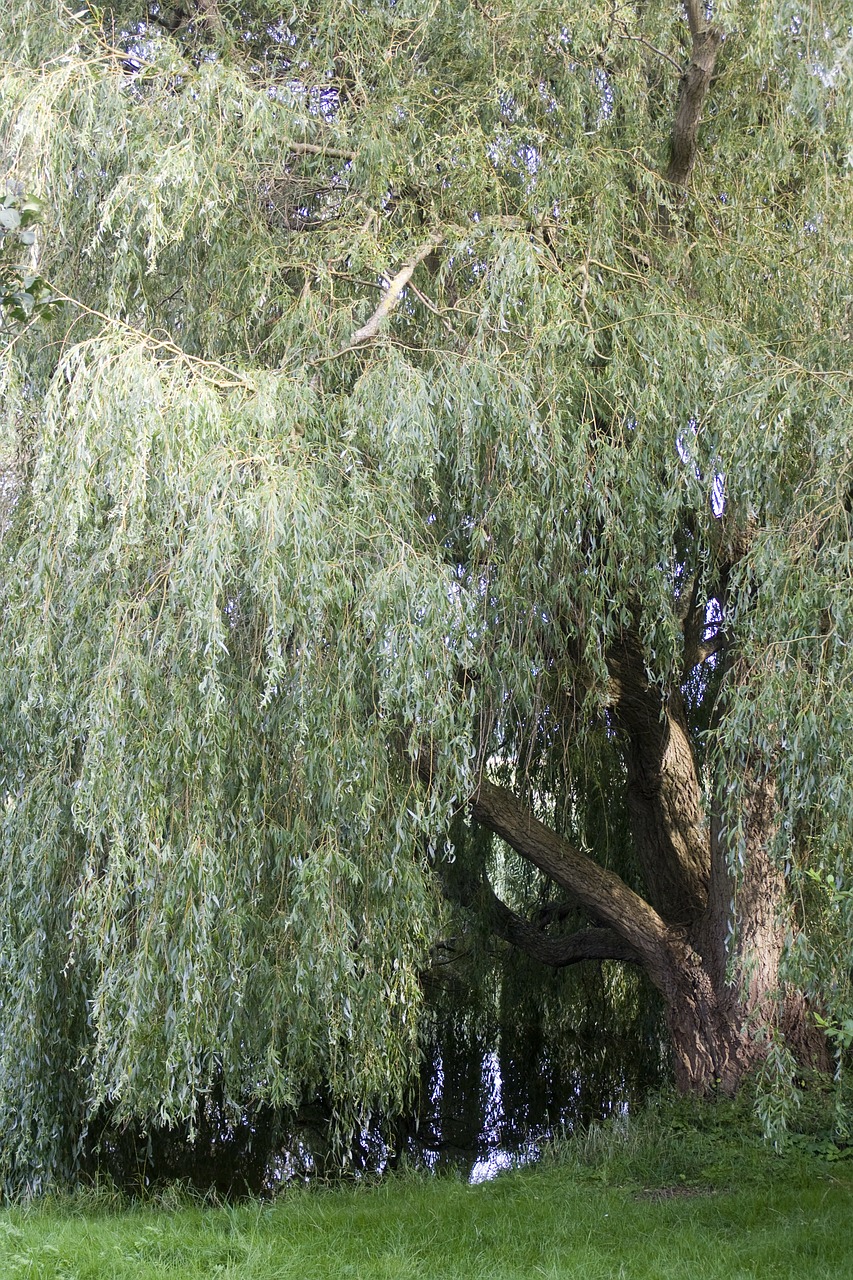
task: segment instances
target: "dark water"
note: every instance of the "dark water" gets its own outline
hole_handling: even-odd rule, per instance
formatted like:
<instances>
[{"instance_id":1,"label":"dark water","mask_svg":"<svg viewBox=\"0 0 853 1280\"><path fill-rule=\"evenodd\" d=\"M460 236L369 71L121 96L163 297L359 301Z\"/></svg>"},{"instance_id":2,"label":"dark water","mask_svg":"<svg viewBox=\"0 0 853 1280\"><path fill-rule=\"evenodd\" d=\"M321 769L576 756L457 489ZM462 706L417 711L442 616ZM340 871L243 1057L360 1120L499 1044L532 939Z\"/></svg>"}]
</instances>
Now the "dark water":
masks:
<instances>
[{"instance_id":1,"label":"dark water","mask_svg":"<svg viewBox=\"0 0 853 1280\"><path fill-rule=\"evenodd\" d=\"M483 1016L481 1008L437 1016L425 1052L420 1085L409 1113L390 1125L381 1117L351 1140L349 1175L372 1175L403 1164L438 1171L452 1168L462 1170L471 1181L481 1181L511 1167L534 1162L550 1139L569 1135L597 1120L630 1112L668 1081L668 1065L657 1005L652 993L631 987L632 1000L606 998L557 1007L560 1017L549 1019L549 1002L538 993L516 993L513 1019L500 1007L501 1020ZM326 1155L325 1119L321 1106L310 1115L304 1111L302 1135L271 1162L271 1183L326 1176L335 1166L335 1155Z\"/></svg>"},{"instance_id":2,"label":"dark water","mask_svg":"<svg viewBox=\"0 0 853 1280\"><path fill-rule=\"evenodd\" d=\"M514 1164L535 1161L544 1143L557 1136L568 1135L596 1120L630 1111L666 1083L669 1068L659 1005L655 994L640 975L602 972L556 974L543 981L523 964L512 964L501 970L498 997L490 1006L481 991L465 1010L451 1000L438 1001L433 1035L426 1054L419 1103L410 1120L406 1141L411 1160L434 1169L460 1165L473 1180L480 1180Z\"/></svg>"},{"instance_id":3,"label":"dark water","mask_svg":"<svg viewBox=\"0 0 853 1280\"><path fill-rule=\"evenodd\" d=\"M616 1114L626 1114L641 1102L650 1090L664 1082L659 1060L638 1064L638 1060L611 1062L606 1051L600 1053L597 1061L590 1055L550 1059L547 1049L535 1056L506 1057L499 1043L482 1049L463 1080L456 1073L459 1063L458 1055L437 1056L432 1064L427 1104L417 1126L408 1136L409 1159L434 1170L450 1167L461 1167L472 1181L481 1181L511 1167L536 1161L544 1144L558 1136L567 1136L599 1119Z\"/></svg>"},{"instance_id":4,"label":"dark water","mask_svg":"<svg viewBox=\"0 0 853 1280\"><path fill-rule=\"evenodd\" d=\"M274 1194L289 1183L369 1177L405 1165L433 1170L460 1169L471 1181L481 1181L511 1167L535 1161L548 1140L570 1134L598 1119L628 1113L667 1081L668 1070L657 1001L638 976L608 982L606 974L573 981L560 976L536 986L524 972L507 971L497 986L471 991L467 1000L459 989L437 993L424 1050L421 1077L405 1116L378 1116L342 1144L332 1137L331 1109L321 1095L287 1116L262 1106L228 1118L213 1096L199 1117L194 1143L178 1130L141 1133L111 1128L108 1118L94 1140L88 1164L131 1191L180 1179L205 1192L212 1188L223 1197Z\"/></svg>"}]
</instances>

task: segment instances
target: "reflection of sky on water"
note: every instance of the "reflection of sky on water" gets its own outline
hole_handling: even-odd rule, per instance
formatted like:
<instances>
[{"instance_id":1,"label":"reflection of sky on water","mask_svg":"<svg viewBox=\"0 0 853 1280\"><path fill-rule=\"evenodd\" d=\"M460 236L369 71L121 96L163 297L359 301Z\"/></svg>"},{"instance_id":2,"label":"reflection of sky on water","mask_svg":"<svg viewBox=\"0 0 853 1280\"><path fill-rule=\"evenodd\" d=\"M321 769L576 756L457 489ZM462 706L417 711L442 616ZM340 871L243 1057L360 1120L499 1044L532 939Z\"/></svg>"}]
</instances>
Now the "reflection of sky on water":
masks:
<instances>
[{"instance_id":1,"label":"reflection of sky on water","mask_svg":"<svg viewBox=\"0 0 853 1280\"><path fill-rule=\"evenodd\" d=\"M549 1140L572 1129L581 1086L579 1080L571 1106L563 1109L557 1118L534 1125L522 1141L514 1141L503 1101L503 1083L498 1052L490 1049L484 1053L481 1066L479 1130L470 1132L470 1147L457 1145L460 1134L451 1132L463 1118L458 1114L448 1117L443 1107L445 1079L444 1065L440 1056L435 1058L428 1091L429 1111L421 1136L418 1125L407 1141L407 1159L410 1164L433 1171L455 1168L466 1173L469 1183L478 1184L492 1179L502 1172L535 1163ZM308 1142L298 1141L291 1151L280 1152L271 1163L269 1171L270 1189L290 1183L311 1183L321 1172ZM374 1176L388 1170L394 1163L392 1150L375 1129L367 1128L360 1135L362 1152L371 1153L366 1169L354 1176ZM611 1109L627 1114L628 1102L624 1099Z\"/></svg>"},{"instance_id":2,"label":"reflection of sky on water","mask_svg":"<svg viewBox=\"0 0 853 1280\"><path fill-rule=\"evenodd\" d=\"M543 1146L556 1137L569 1135L577 1123L578 1103L582 1094L582 1081L577 1079L573 1096L555 1117L543 1117L539 1123L534 1124L522 1139L512 1137L514 1128L507 1115L503 1098L503 1082L498 1051L491 1049L484 1053L481 1067L479 1133L472 1135L472 1149L467 1151L447 1140L442 1103L445 1079L443 1062L440 1056L435 1059L428 1092L431 1114L427 1126L429 1136L420 1144L416 1138L409 1151L415 1162L434 1171L452 1165L466 1170L469 1183L478 1184L492 1179L502 1172L535 1163L541 1155ZM626 1116L629 1109L628 1092L617 1083L610 1103L601 1110ZM455 1114L451 1119L457 1122L460 1117Z\"/></svg>"},{"instance_id":3,"label":"reflection of sky on water","mask_svg":"<svg viewBox=\"0 0 853 1280\"><path fill-rule=\"evenodd\" d=\"M521 1149L514 1151L500 1145L504 1115L502 1096L503 1086L498 1055L492 1050L483 1058L483 1093L484 1099L483 1124L478 1143L480 1149L487 1148L487 1153L475 1160L468 1177L470 1183L479 1183L491 1179L500 1172L536 1159L539 1153L534 1143L525 1144Z\"/></svg>"}]
</instances>

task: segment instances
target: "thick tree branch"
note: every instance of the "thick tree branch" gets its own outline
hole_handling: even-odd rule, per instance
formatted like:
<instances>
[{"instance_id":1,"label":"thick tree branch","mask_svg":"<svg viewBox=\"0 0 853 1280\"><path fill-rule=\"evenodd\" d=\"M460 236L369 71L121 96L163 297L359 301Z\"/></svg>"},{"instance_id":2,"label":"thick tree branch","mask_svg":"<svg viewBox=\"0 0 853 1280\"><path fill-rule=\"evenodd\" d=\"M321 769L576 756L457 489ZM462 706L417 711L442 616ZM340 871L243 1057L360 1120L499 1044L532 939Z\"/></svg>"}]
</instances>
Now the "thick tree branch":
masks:
<instances>
[{"instance_id":1,"label":"thick tree branch","mask_svg":"<svg viewBox=\"0 0 853 1280\"><path fill-rule=\"evenodd\" d=\"M685 0L685 7L687 15L689 29L694 42L705 26L701 5L699 0Z\"/></svg>"},{"instance_id":2,"label":"thick tree branch","mask_svg":"<svg viewBox=\"0 0 853 1280\"><path fill-rule=\"evenodd\" d=\"M605 928L585 928L570 935L551 937L544 930L515 912L497 896L485 876L481 884L490 924L496 934L520 950L549 967L560 968L588 960L617 960L633 963L641 962L638 953L613 930Z\"/></svg>"},{"instance_id":3,"label":"thick tree branch","mask_svg":"<svg viewBox=\"0 0 853 1280\"><path fill-rule=\"evenodd\" d=\"M648 680L642 646L637 636L628 632L608 656L615 726L624 734L624 753L627 772L627 801L634 842L644 872L650 900L673 924L689 924L706 908L710 862L710 849L698 778L679 690L667 697Z\"/></svg>"},{"instance_id":4,"label":"thick tree branch","mask_svg":"<svg viewBox=\"0 0 853 1280\"><path fill-rule=\"evenodd\" d=\"M196 0L196 11L199 18L211 36L220 36L224 34L225 28L218 6L218 0Z\"/></svg>"},{"instance_id":5,"label":"thick tree branch","mask_svg":"<svg viewBox=\"0 0 853 1280\"><path fill-rule=\"evenodd\" d=\"M392 279L379 305L366 323L353 333L350 339L350 346L356 346L373 338L377 335L382 321L396 306L405 287L408 283L418 265L439 247L441 240L440 236L420 246L411 258Z\"/></svg>"},{"instance_id":6,"label":"thick tree branch","mask_svg":"<svg viewBox=\"0 0 853 1280\"><path fill-rule=\"evenodd\" d=\"M355 158L355 152L340 148L302 142L290 142L287 147L287 153L297 155L312 155L351 160Z\"/></svg>"},{"instance_id":7,"label":"thick tree branch","mask_svg":"<svg viewBox=\"0 0 853 1280\"><path fill-rule=\"evenodd\" d=\"M707 621L707 600L700 594L701 576L697 572L689 593L685 591L683 601L679 600L676 612L681 622L684 641L681 674L681 683L685 682L697 667L727 647L730 639L720 620ZM716 601L721 602L718 595Z\"/></svg>"},{"instance_id":8,"label":"thick tree branch","mask_svg":"<svg viewBox=\"0 0 853 1280\"><path fill-rule=\"evenodd\" d=\"M709 89L718 51L723 38L721 31L708 25L704 18L698 0L686 0L688 23L692 38L692 46L689 61L680 81L678 101L672 136L670 160L665 175L666 180L674 185L682 187L686 185L696 159L698 130L704 105Z\"/></svg>"},{"instance_id":9,"label":"thick tree branch","mask_svg":"<svg viewBox=\"0 0 853 1280\"><path fill-rule=\"evenodd\" d=\"M188 0L188 5L178 4L170 13L165 5L154 6L149 5L146 12L147 23L155 23L171 34L175 34L183 27L187 26L196 20L212 36L220 36L224 34L224 26L218 5L218 0Z\"/></svg>"},{"instance_id":10,"label":"thick tree branch","mask_svg":"<svg viewBox=\"0 0 853 1280\"><path fill-rule=\"evenodd\" d=\"M530 920L509 907L496 893L483 868L473 873L454 863L442 879L444 894L468 910L473 910L483 916L494 934L547 966L559 968L587 960L618 960L636 964L641 962L638 953L613 930L600 927L586 927L564 936L550 936L546 931L550 924L577 912L577 903L552 903L539 909Z\"/></svg>"},{"instance_id":11,"label":"thick tree branch","mask_svg":"<svg viewBox=\"0 0 853 1280\"><path fill-rule=\"evenodd\" d=\"M689 591L685 588L676 602L676 614L681 624L683 639L683 650L681 674L682 684L700 661L698 655L700 644L704 636L704 611L700 606L700 595L701 575L697 572L694 576Z\"/></svg>"},{"instance_id":12,"label":"thick tree branch","mask_svg":"<svg viewBox=\"0 0 853 1280\"><path fill-rule=\"evenodd\" d=\"M472 817L504 840L523 857L565 889L595 916L617 933L636 954L656 983L663 989L667 980L667 949L671 940L666 923L648 903L626 885L620 877L603 867L537 819L511 792L483 779L471 803Z\"/></svg>"}]
</instances>

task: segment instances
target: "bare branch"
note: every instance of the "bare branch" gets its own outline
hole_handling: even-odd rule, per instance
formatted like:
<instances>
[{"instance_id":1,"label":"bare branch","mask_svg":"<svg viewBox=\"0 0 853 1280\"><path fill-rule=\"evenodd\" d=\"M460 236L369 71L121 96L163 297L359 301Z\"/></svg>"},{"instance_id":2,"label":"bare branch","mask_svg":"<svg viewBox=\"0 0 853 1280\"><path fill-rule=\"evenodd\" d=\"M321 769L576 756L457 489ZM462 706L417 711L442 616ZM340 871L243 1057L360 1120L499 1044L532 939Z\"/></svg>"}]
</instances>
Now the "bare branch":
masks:
<instances>
[{"instance_id":1,"label":"bare branch","mask_svg":"<svg viewBox=\"0 0 853 1280\"><path fill-rule=\"evenodd\" d=\"M418 248L412 257L391 280L385 293L374 313L366 323L353 333L350 339L350 346L354 346L370 340L377 335L382 321L396 306L404 289L419 264L438 248L442 241L442 237L438 236Z\"/></svg>"},{"instance_id":2,"label":"bare branch","mask_svg":"<svg viewBox=\"0 0 853 1280\"><path fill-rule=\"evenodd\" d=\"M412 283L410 287L413 293L424 306L433 314L440 319L443 326L448 333L453 334L453 328L442 311L420 290Z\"/></svg>"},{"instance_id":3,"label":"bare branch","mask_svg":"<svg viewBox=\"0 0 853 1280\"><path fill-rule=\"evenodd\" d=\"M669 54L653 45L643 37L630 32L626 24L620 20L617 20L618 32L619 38L638 43L649 51L667 62L682 75L683 69L681 64Z\"/></svg>"}]
</instances>

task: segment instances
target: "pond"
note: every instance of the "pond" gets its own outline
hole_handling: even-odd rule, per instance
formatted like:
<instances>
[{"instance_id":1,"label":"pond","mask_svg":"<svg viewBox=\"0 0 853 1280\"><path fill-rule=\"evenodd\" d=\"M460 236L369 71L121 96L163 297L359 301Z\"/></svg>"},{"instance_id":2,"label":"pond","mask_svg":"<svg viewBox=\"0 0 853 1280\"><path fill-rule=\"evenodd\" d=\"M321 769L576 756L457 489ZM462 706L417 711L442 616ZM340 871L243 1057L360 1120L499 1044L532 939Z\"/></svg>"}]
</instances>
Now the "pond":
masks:
<instances>
[{"instance_id":1,"label":"pond","mask_svg":"<svg viewBox=\"0 0 853 1280\"><path fill-rule=\"evenodd\" d=\"M599 982L582 986L556 980L548 991L513 986L503 974L505 988L496 1003L479 1002L438 1001L425 1049L420 1084L409 1113L389 1127L380 1117L353 1142L352 1169L359 1175L372 1174L402 1164L438 1171L451 1168L462 1170L471 1181L482 1181L507 1168L535 1161L547 1141L572 1133L608 1116L626 1114L667 1083L669 1072L668 1053L656 998L638 974L608 990ZM273 1182L326 1175L324 1130L326 1121L321 1108L303 1111L304 1128L299 1140L274 1161Z\"/></svg>"},{"instance_id":2,"label":"pond","mask_svg":"<svg viewBox=\"0 0 853 1280\"><path fill-rule=\"evenodd\" d=\"M214 1095L200 1115L194 1144L183 1130L137 1132L92 1126L88 1168L109 1174L117 1184L131 1191L179 1179L226 1197L276 1194L286 1184L369 1177L406 1165L438 1172L455 1167L472 1181L482 1181L507 1168L535 1161L548 1140L571 1134L598 1119L628 1113L668 1080L667 1056L657 1000L639 975L589 975L573 981L558 975L539 987L514 971L505 971L486 991L473 989L434 992L425 1036L422 1071L406 1115L393 1118L378 1115L349 1141L349 1156L344 1165L330 1137L331 1106L320 1095L287 1115L259 1105L230 1120Z\"/></svg>"}]
</instances>

